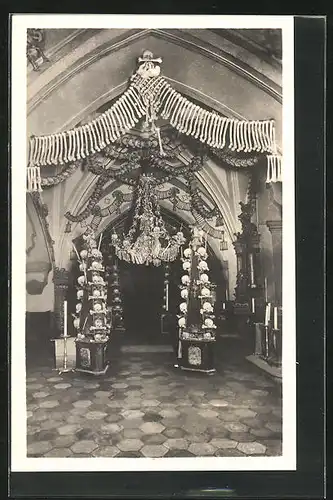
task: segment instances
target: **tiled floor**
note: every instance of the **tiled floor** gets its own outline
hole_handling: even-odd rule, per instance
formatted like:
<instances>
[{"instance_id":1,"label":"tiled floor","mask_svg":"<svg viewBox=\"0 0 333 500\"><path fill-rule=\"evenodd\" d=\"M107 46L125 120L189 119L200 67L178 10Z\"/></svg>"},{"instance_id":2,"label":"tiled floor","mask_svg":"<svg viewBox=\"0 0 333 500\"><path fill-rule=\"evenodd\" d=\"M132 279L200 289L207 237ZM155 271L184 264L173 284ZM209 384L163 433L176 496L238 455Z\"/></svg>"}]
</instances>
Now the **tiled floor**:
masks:
<instances>
[{"instance_id":1,"label":"tiled floor","mask_svg":"<svg viewBox=\"0 0 333 500\"><path fill-rule=\"evenodd\" d=\"M172 367L173 359L171 353L122 353L103 379L76 373L68 373L60 376L49 367L27 368L27 399L28 419L27 423L28 457L181 457L204 456L276 456L281 454L281 404L280 387L242 358L238 363L231 362L227 355L214 376L179 371Z\"/></svg>"}]
</instances>

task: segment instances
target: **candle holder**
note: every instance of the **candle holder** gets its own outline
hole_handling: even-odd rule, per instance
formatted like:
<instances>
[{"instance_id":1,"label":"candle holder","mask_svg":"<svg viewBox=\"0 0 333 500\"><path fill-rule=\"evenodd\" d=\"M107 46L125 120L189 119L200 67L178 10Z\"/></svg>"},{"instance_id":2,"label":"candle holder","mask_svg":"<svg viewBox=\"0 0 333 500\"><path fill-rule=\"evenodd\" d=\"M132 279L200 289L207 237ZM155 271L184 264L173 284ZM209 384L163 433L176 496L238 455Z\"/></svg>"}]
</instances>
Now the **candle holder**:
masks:
<instances>
[{"instance_id":1,"label":"candle holder","mask_svg":"<svg viewBox=\"0 0 333 500\"><path fill-rule=\"evenodd\" d=\"M54 370L57 370L60 376L62 373L75 372L75 338L73 337L61 335L61 337L52 340L55 344L55 366ZM73 354L70 358L68 355L68 350L69 346Z\"/></svg>"}]
</instances>

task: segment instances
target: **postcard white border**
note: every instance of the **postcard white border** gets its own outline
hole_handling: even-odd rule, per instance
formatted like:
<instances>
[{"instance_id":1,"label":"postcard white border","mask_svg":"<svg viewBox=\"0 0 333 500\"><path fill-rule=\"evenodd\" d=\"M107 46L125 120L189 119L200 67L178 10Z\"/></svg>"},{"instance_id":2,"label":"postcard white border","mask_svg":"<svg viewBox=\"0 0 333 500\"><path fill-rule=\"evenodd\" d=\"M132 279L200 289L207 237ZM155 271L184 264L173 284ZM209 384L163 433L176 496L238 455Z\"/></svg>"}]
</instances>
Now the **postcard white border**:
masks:
<instances>
[{"instance_id":1,"label":"postcard white border","mask_svg":"<svg viewBox=\"0 0 333 500\"><path fill-rule=\"evenodd\" d=\"M243 470L296 470L296 369L295 278L295 215L294 180L294 16L247 16L157 15L111 15L15 14L12 18L12 77L11 81L12 95L11 103L12 123L11 147L12 157L12 271L11 362L11 468L12 472L27 471L150 471ZM283 35L283 154L284 158L283 183L283 208L285 215L283 229L283 357L283 452L281 457L224 457L168 458L26 458L26 385L25 362L25 308L26 188L26 100L27 79L26 64L26 29L36 27L46 28L173 28L281 28Z\"/></svg>"}]
</instances>

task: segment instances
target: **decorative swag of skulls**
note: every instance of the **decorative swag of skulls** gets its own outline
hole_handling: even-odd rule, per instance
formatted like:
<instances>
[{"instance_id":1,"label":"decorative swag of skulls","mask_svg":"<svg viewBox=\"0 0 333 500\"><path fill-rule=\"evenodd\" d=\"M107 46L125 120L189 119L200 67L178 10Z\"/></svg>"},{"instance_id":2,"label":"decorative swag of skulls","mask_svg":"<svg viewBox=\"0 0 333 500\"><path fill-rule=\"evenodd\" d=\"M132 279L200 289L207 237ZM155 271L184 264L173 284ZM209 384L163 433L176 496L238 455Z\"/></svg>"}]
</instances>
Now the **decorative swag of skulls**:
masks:
<instances>
[{"instance_id":1,"label":"decorative swag of skulls","mask_svg":"<svg viewBox=\"0 0 333 500\"><path fill-rule=\"evenodd\" d=\"M93 231L88 230L83 236L84 246L78 255L79 269L82 273L77 280L77 297L76 312L73 323L77 331L77 339L83 341L101 343L107 342L109 338L110 325L108 325L106 304L107 298L107 286L103 276L105 271L102 261L102 254L97 247Z\"/></svg>"},{"instance_id":2,"label":"decorative swag of skulls","mask_svg":"<svg viewBox=\"0 0 333 500\"><path fill-rule=\"evenodd\" d=\"M155 192L156 181L153 177L143 174L139 180L132 224L127 234L122 242L116 233L112 234L111 242L115 249L116 256L121 259L132 263L158 266L163 262L170 262L176 259L181 245L185 243L185 239L181 230L172 236L167 231L161 215L159 206Z\"/></svg>"}]
</instances>

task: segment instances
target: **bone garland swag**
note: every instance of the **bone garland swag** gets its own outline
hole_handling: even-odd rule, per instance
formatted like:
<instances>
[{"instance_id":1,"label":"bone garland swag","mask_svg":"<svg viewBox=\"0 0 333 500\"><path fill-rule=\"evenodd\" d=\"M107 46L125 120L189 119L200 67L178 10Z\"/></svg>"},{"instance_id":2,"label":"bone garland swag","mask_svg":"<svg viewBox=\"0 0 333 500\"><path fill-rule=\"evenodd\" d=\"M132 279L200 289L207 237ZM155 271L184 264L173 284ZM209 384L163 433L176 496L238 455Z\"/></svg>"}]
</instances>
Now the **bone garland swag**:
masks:
<instances>
[{"instance_id":1,"label":"bone garland swag","mask_svg":"<svg viewBox=\"0 0 333 500\"><path fill-rule=\"evenodd\" d=\"M145 127L157 136L161 155L164 154L159 129L155 123L158 117L169 121L172 126L180 132L196 139L216 149L228 148L233 151L266 153L268 160L267 182L281 181L281 157L277 154L274 120L252 121L239 120L222 116L215 112L208 111L193 103L176 91L172 87L160 74L161 58L153 58L152 52L147 51L138 59L139 65L131 80L129 87L124 93L109 109L87 124L76 127L71 130L46 136L34 136L30 138L29 145L27 189L31 191L41 190L40 167L46 165L60 165L82 159L101 150L118 139L136 125L141 118L145 116Z\"/></svg>"}]
</instances>

